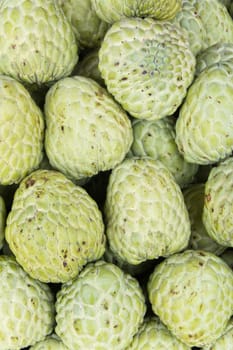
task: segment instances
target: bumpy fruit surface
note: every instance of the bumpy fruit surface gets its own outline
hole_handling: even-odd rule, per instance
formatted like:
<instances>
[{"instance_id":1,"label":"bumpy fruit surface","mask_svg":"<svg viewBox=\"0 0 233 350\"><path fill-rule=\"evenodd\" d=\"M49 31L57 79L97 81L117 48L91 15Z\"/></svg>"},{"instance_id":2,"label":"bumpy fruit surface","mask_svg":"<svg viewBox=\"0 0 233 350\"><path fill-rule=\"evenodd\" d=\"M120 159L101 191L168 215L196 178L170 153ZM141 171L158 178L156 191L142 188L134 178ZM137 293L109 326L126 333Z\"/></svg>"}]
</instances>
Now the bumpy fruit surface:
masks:
<instances>
[{"instance_id":1,"label":"bumpy fruit surface","mask_svg":"<svg viewBox=\"0 0 233 350\"><path fill-rule=\"evenodd\" d=\"M209 251L219 256L226 248L219 244L209 236L203 222L202 218L205 196L205 183L195 183L197 184L192 184L185 188L183 192L185 203L188 211L191 224L191 234L189 244L189 249L197 249L202 250Z\"/></svg>"},{"instance_id":2,"label":"bumpy fruit surface","mask_svg":"<svg viewBox=\"0 0 233 350\"><path fill-rule=\"evenodd\" d=\"M163 262L156 266L149 279L148 287L149 299L152 305L153 311L176 337L189 346L205 346L214 342L223 334L227 327L233 312L233 272L227 264L219 257L209 252L194 250L187 250L184 252L175 254L165 259Z\"/></svg>"},{"instance_id":3,"label":"bumpy fruit surface","mask_svg":"<svg viewBox=\"0 0 233 350\"><path fill-rule=\"evenodd\" d=\"M191 348L183 343L174 336L160 320L156 317L150 317L152 318L147 318L141 326L138 332L135 336L130 346L125 350L168 350L166 349L173 350L190 350Z\"/></svg>"},{"instance_id":4,"label":"bumpy fruit surface","mask_svg":"<svg viewBox=\"0 0 233 350\"><path fill-rule=\"evenodd\" d=\"M0 196L0 250L3 246L5 234L5 230L6 214L7 214L5 202L2 196Z\"/></svg>"},{"instance_id":5,"label":"bumpy fruit surface","mask_svg":"<svg viewBox=\"0 0 233 350\"><path fill-rule=\"evenodd\" d=\"M52 166L65 174L72 179L78 180L86 177L90 177L101 171L110 170L123 160L131 145L133 138L131 123L126 113L121 107L106 90L93 80L85 77L77 76L65 78L56 83L51 87L46 96L45 109L46 124L47 126L45 136L45 147L47 155Z\"/></svg>"},{"instance_id":6,"label":"bumpy fruit surface","mask_svg":"<svg viewBox=\"0 0 233 350\"><path fill-rule=\"evenodd\" d=\"M127 18L114 23L107 32L101 45L99 52L99 69L109 91L130 115L136 118L154 120L173 114L178 108L186 94L187 90L193 79L195 68L195 58L189 46L188 40L183 30L179 27L167 21L154 20L150 18Z\"/></svg>"},{"instance_id":7,"label":"bumpy fruit surface","mask_svg":"<svg viewBox=\"0 0 233 350\"><path fill-rule=\"evenodd\" d=\"M147 0L143 1L127 0L91 0L94 8L100 18L108 23L112 23L117 21L124 17L152 17L161 20L169 19L173 18L176 14L181 8L181 0Z\"/></svg>"},{"instance_id":8,"label":"bumpy fruit surface","mask_svg":"<svg viewBox=\"0 0 233 350\"><path fill-rule=\"evenodd\" d=\"M20 182L25 176L38 167L43 155L42 151L44 138L44 121L42 113L31 97L29 93L23 85L14 79L6 76L0 75L0 119L1 123L0 134L0 184L7 185Z\"/></svg>"},{"instance_id":9,"label":"bumpy fruit surface","mask_svg":"<svg viewBox=\"0 0 233 350\"><path fill-rule=\"evenodd\" d=\"M10 248L15 255L17 260L25 270L33 277L44 282L64 282L75 277L86 263L100 258L104 254L105 238L103 231L104 229L102 217L96 203L83 188L75 185L62 174L52 170L37 170L24 179L16 191L10 212L7 218L5 236Z\"/></svg>"},{"instance_id":10,"label":"bumpy fruit surface","mask_svg":"<svg viewBox=\"0 0 233 350\"><path fill-rule=\"evenodd\" d=\"M158 159L170 170L178 184L183 187L192 182L198 169L198 165L186 162L181 154L178 150L175 140L175 118L171 117L167 117L154 121L134 119L132 122L133 134L134 138L128 156L138 156L136 157L148 156L154 159Z\"/></svg>"},{"instance_id":11,"label":"bumpy fruit surface","mask_svg":"<svg viewBox=\"0 0 233 350\"><path fill-rule=\"evenodd\" d=\"M108 349L121 350L126 348L131 342L133 337L137 332L142 322L146 310L144 297L137 280L130 275L123 272L120 268L113 264L100 261L94 264L88 264L81 272L78 278L63 285L57 295L56 308L57 313L56 318L57 325L55 331L69 349L103 350Z\"/></svg>"},{"instance_id":12,"label":"bumpy fruit surface","mask_svg":"<svg viewBox=\"0 0 233 350\"><path fill-rule=\"evenodd\" d=\"M233 339L233 320L232 320L226 331L220 338L216 340L217 341L209 346L203 348L202 350L230 350L232 349Z\"/></svg>"},{"instance_id":13,"label":"bumpy fruit surface","mask_svg":"<svg viewBox=\"0 0 233 350\"><path fill-rule=\"evenodd\" d=\"M52 332L54 325L54 300L49 286L38 281L30 277L15 260L13 257L2 255L0 257L0 348L3 350L18 350L36 343Z\"/></svg>"},{"instance_id":14,"label":"bumpy fruit surface","mask_svg":"<svg viewBox=\"0 0 233 350\"><path fill-rule=\"evenodd\" d=\"M30 350L68 350L68 349L61 340L55 335L57 334L54 334L47 336L45 339L38 342L34 345L30 347Z\"/></svg>"},{"instance_id":15,"label":"bumpy fruit surface","mask_svg":"<svg viewBox=\"0 0 233 350\"><path fill-rule=\"evenodd\" d=\"M169 255L186 248L190 235L190 224L182 193L172 174L160 161L149 158L133 158L124 160L121 164L114 168L110 176L107 191L107 195L105 205L105 214L106 232L111 250L121 257L122 260L135 265L147 260Z\"/></svg>"},{"instance_id":16,"label":"bumpy fruit surface","mask_svg":"<svg viewBox=\"0 0 233 350\"><path fill-rule=\"evenodd\" d=\"M233 247L233 219L231 214L233 209L233 196L232 192L233 180L233 158L229 158L212 169L205 185L205 196L203 212L203 222L209 235L217 242L222 245L228 247Z\"/></svg>"},{"instance_id":17,"label":"bumpy fruit surface","mask_svg":"<svg viewBox=\"0 0 233 350\"><path fill-rule=\"evenodd\" d=\"M232 91L233 93L233 62L229 61L217 63L207 68L199 74L189 89L179 112L179 116L176 125L176 140L179 150L186 160L197 164L212 164L230 155L233 149L233 118L231 114L233 106Z\"/></svg>"},{"instance_id":18,"label":"bumpy fruit surface","mask_svg":"<svg viewBox=\"0 0 233 350\"><path fill-rule=\"evenodd\" d=\"M76 37L80 49L89 48L93 48L99 46L109 26L108 24L100 19L92 5L91 0L59 0L58 2L62 8L66 16L70 21Z\"/></svg>"},{"instance_id":19,"label":"bumpy fruit surface","mask_svg":"<svg viewBox=\"0 0 233 350\"><path fill-rule=\"evenodd\" d=\"M61 8L55 0L6 0L1 2L0 7L0 30L1 34L0 41L1 50L0 55L0 70L3 74L11 76L20 81L30 84L42 84L52 82L70 74L78 59L77 46L74 33L70 23Z\"/></svg>"}]
</instances>

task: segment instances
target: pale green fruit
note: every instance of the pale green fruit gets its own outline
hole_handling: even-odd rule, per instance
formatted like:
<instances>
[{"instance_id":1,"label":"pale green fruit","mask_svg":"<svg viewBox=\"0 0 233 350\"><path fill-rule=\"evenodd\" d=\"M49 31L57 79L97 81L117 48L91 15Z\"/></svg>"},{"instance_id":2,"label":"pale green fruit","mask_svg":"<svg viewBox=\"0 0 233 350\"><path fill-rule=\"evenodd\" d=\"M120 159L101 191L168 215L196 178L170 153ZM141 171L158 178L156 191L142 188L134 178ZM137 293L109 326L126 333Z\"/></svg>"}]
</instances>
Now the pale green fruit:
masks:
<instances>
[{"instance_id":1,"label":"pale green fruit","mask_svg":"<svg viewBox=\"0 0 233 350\"><path fill-rule=\"evenodd\" d=\"M5 229L6 215L7 215L5 202L2 196L0 196L0 250L3 247L4 243L5 233Z\"/></svg>"},{"instance_id":2,"label":"pale green fruit","mask_svg":"<svg viewBox=\"0 0 233 350\"><path fill-rule=\"evenodd\" d=\"M174 336L160 320L156 317L152 317L150 318L146 318L144 322L141 326L137 334L135 335L133 340L129 347L125 350L169 350L191 350L191 348L183 343Z\"/></svg>"},{"instance_id":3,"label":"pale green fruit","mask_svg":"<svg viewBox=\"0 0 233 350\"><path fill-rule=\"evenodd\" d=\"M223 335L212 344L201 349L204 350L232 350L233 338L233 318Z\"/></svg>"},{"instance_id":4,"label":"pale green fruit","mask_svg":"<svg viewBox=\"0 0 233 350\"><path fill-rule=\"evenodd\" d=\"M64 282L77 276L80 271L87 262L99 259L103 255L105 244L104 227L102 217L96 203L88 194L84 188L75 185L62 174L52 170L37 170L25 178L20 184L15 194L11 210L7 218L5 236L10 248L16 257L21 266L33 277L43 282Z\"/></svg>"},{"instance_id":5,"label":"pale green fruit","mask_svg":"<svg viewBox=\"0 0 233 350\"><path fill-rule=\"evenodd\" d=\"M189 244L189 249L203 250L211 252L217 255L221 255L226 248L220 245L208 235L206 229L202 220L202 216L204 204L205 188L205 184L201 183L196 184L192 184L183 190L184 199L188 211L191 224L191 234Z\"/></svg>"},{"instance_id":6,"label":"pale green fruit","mask_svg":"<svg viewBox=\"0 0 233 350\"><path fill-rule=\"evenodd\" d=\"M130 275L123 272L120 268L113 264L102 261L93 264L89 264L83 269L78 278L63 285L57 295L56 308L56 320L57 324L55 330L58 335L69 349L102 350L108 349L121 350L125 349L130 343L133 337L137 332L143 320L146 309L144 296L137 280Z\"/></svg>"},{"instance_id":7,"label":"pale green fruit","mask_svg":"<svg viewBox=\"0 0 233 350\"><path fill-rule=\"evenodd\" d=\"M52 332L55 323L54 314L54 302L52 293L48 285L42 283L30 277L15 260L13 257L2 255L0 257L0 346L1 350L18 350L36 343Z\"/></svg>"},{"instance_id":8,"label":"pale green fruit","mask_svg":"<svg viewBox=\"0 0 233 350\"><path fill-rule=\"evenodd\" d=\"M98 67L99 63L99 48L95 48L85 54L84 56L78 63L75 67L72 73L72 76L77 75L82 76L93 79L94 80L102 86L103 86L104 88L105 84Z\"/></svg>"},{"instance_id":9,"label":"pale green fruit","mask_svg":"<svg viewBox=\"0 0 233 350\"><path fill-rule=\"evenodd\" d=\"M61 8L55 0L6 0L0 2L0 33L1 31L0 43L1 48L0 55L0 71L4 74L11 76L25 83L40 85L46 83L50 83L70 74L78 59L77 46L74 33L69 22Z\"/></svg>"},{"instance_id":10,"label":"pale green fruit","mask_svg":"<svg viewBox=\"0 0 233 350\"><path fill-rule=\"evenodd\" d=\"M198 165L186 162L181 154L178 150L175 140L175 120L173 116L171 117L167 117L154 121L134 119L132 123L134 139L129 152L128 157L135 156L139 157L146 156L160 160L171 172L178 184L183 187L192 182L198 169Z\"/></svg>"},{"instance_id":11,"label":"pale green fruit","mask_svg":"<svg viewBox=\"0 0 233 350\"><path fill-rule=\"evenodd\" d=\"M231 157L226 160L220 163L212 169L207 180L205 184L205 195L203 213L203 222L209 235L218 243L224 246L229 247L233 247L233 219L231 214L233 207L233 195L232 191L233 181L233 158Z\"/></svg>"},{"instance_id":12,"label":"pale green fruit","mask_svg":"<svg viewBox=\"0 0 233 350\"><path fill-rule=\"evenodd\" d=\"M3 185L9 185L15 183L19 183L25 176L38 167L43 155L42 152L44 136L44 121L42 112L33 100L29 93L23 85L14 79L0 74L0 119L1 123L0 134L0 183Z\"/></svg>"},{"instance_id":13,"label":"pale green fruit","mask_svg":"<svg viewBox=\"0 0 233 350\"><path fill-rule=\"evenodd\" d=\"M99 46L109 26L106 22L102 21L97 14L92 5L91 0L59 0L58 3L62 8L66 16L70 21L78 43L81 49L88 48L93 48Z\"/></svg>"},{"instance_id":14,"label":"pale green fruit","mask_svg":"<svg viewBox=\"0 0 233 350\"><path fill-rule=\"evenodd\" d=\"M179 27L167 21L161 21L150 18L125 18L113 24L106 34L99 50L99 69L107 87L110 92L115 98L132 117L142 119L155 120L172 114L177 110L186 94L187 89L193 80L195 69L195 58L190 49L189 43L184 31Z\"/></svg>"},{"instance_id":15,"label":"pale green fruit","mask_svg":"<svg viewBox=\"0 0 233 350\"><path fill-rule=\"evenodd\" d=\"M187 345L201 347L212 343L220 337L225 331L233 312L233 272L227 264L219 257L212 253L199 250L187 250L184 252L175 254L167 258L162 262L156 266L149 278L148 287L149 298L154 312L175 336Z\"/></svg>"},{"instance_id":16,"label":"pale green fruit","mask_svg":"<svg viewBox=\"0 0 233 350\"><path fill-rule=\"evenodd\" d=\"M190 224L181 189L175 181L173 176L167 168L159 161L148 157L144 158L138 158L134 157L125 160L113 169L109 179L104 211L105 215L106 231L110 248L114 252L123 260L131 264L139 264L146 260L155 259L161 256L167 256L184 249L188 244L190 233Z\"/></svg>"},{"instance_id":17,"label":"pale green fruit","mask_svg":"<svg viewBox=\"0 0 233 350\"><path fill-rule=\"evenodd\" d=\"M180 152L188 162L192 162L196 164L213 164L230 155L233 149L233 119L231 113L233 106L233 101L232 97L233 91L233 62L229 61L217 63L207 68L200 73L188 90L185 100L181 107L176 125L176 141Z\"/></svg>"},{"instance_id":18,"label":"pale green fruit","mask_svg":"<svg viewBox=\"0 0 233 350\"><path fill-rule=\"evenodd\" d=\"M230 43L220 42L209 47L205 50L200 53L196 58L196 70L195 74L198 75L205 69L210 66L217 63L230 60L233 61L233 43Z\"/></svg>"},{"instance_id":19,"label":"pale green fruit","mask_svg":"<svg viewBox=\"0 0 233 350\"><path fill-rule=\"evenodd\" d=\"M59 170L72 179L78 180L86 177L90 177L102 171L110 170L123 160L131 145L133 138L131 123L126 113L107 91L92 79L75 75L74 77L65 78L56 83L51 87L46 96L45 107L46 127L45 142L45 147L47 155L52 166Z\"/></svg>"},{"instance_id":20,"label":"pale green fruit","mask_svg":"<svg viewBox=\"0 0 233 350\"><path fill-rule=\"evenodd\" d=\"M124 17L152 17L161 20L169 19L174 17L181 7L181 0L146 0L142 1L132 0L91 0L94 8L101 19L109 23L112 23L117 21Z\"/></svg>"},{"instance_id":21,"label":"pale green fruit","mask_svg":"<svg viewBox=\"0 0 233 350\"><path fill-rule=\"evenodd\" d=\"M30 347L30 350L69 350L59 338L56 334L54 334L47 336L45 339L38 342L34 345Z\"/></svg>"}]
</instances>

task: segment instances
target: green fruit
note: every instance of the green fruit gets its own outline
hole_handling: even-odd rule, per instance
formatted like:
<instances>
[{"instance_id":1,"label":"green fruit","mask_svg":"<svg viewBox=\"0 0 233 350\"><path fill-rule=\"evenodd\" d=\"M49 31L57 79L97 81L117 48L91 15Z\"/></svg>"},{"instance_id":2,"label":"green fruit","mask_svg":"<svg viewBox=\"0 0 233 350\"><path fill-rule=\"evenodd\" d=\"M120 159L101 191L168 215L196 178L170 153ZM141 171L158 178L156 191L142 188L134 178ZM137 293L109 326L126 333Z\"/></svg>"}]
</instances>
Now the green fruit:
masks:
<instances>
[{"instance_id":1,"label":"green fruit","mask_svg":"<svg viewBox=\"0 0 233 350\"><path fill-rule=\"evenodd\" d=\"M226 330L231 317L233 313L233 272L227 264L219 257L209 252L194 250L187 250L184 252L175 254L167 258L162 262L156 266L149 279L148 286L149 299L154 312L175 336L187 345L201 347L212 343L218 339Z\"/></svg>"},{"instance_id":2,"label":"green fruit","mask_svg":"<svg viewBox=\"0 0 233 350\"><path fill-rule=\"evenodd\" d=\"M0 70L3 74L8 75L24 83L40 85L52 82L70 74L78 59L77 46L74 33L68 20L65 16L61 8L55 0L6 0L1 2L0 7L0 33L1 31L0 44L1 48L0 55Z\"/></svg>"},{"instance_id":3,"label":"green fruit","mask_svg":"<svg viewBox=\"0 0 233 350\"><path fill-rule=\"evenodd\" d=\"M138 332L135 336L130 346L125 350L169 350L191 350L191 348L183 343L174 336L160 320L156 317L152 317L150 318L146 318L144 322L141 326Z\"/></svg>"},{"instance_id":4,"label":"green fruit","mask_svg":"<svg viewBox=\"0 0 233 350\"><path fill-rule=\"evenodd\" d=\"M124 261L136 265L141 263L146 260L155 259L161 256L167 256L184 249L187 247L190 235L190 224L182 193L169 170L159 161L148 157L142 158L135 158L127 159L113 169L109 179L104 211L106 228L106 233L111 250Z\"/></svg>"},{"instance_id":5,"label":"green fruit","mask_svg":"<svg viewBox=\"0 0 233 350\"><path fill-rule=\"evenodd\" d=\"M58 3L62 8L66 16L70 21L78 43L78 45L81 49L88 48L93 48L99 46L109 26L106 22L102 21L97 15L92 5L91 0L59 0Z\"/></svg>"},{"instance_id":6,"label":"green fruit","mask_svg":"<svg viewBox=\"0 0 233 350\"><path fill-rule=\"evenodd\" d=\"M125 18L113 24L106 34L99 50L99 69L109 91L115 98L132 117L142 119L155 120L172 114L177 110L186 94L187 90L193 79L195 70L195 58L190 49L188 40L183 30L179 27L167 21L154 20L150 18Z\"/></svg>"},{"instance_id":7,"label":"green fruit","mask_svg":"<svg viewBox=\"0 0 233 350\"><path fill-rule=\"evenodd\" d=\"M6 215L7 215L5 202L2 196L0 196L0 250L3 247L5 235L5 229Z\"/></svg>"},{"instance_id":8,"label":"green fruit","mask_svg":"<svg viewBox=\"0 0 233 350\"><path fill-rule=\"evenodd\" d=\"M106 90L93 80L85 77L77 76L65 78L56 83L51 87L46 96L45 107L46 127L45 142L45 147L47 155L52 166L62 172L67 176L72 179L78 180L95 175L101 171L110 170L123 160L131 145L133 138L131 124L127 114Z\"/></svg>"},{"instance_id":9,"label":"green fruit","mask_svg":"<svg viewBox=\"0 0 233 350\"><path fill-rule=\"evenodd\" d=\"M225 158L231 154L233 149L233 120L231 114L233 107L233 101L232 97L233 91L233 64L230 60L214 64L202 71L189 88L185 99L181 107L176 125L176 140L179 150L187 162L191 162L197 164L213 164Z\"/></svg>"},{"instance_id":10,"label":"green fruit","mask_svg":"<svg viewBox=\"0 0 233 350\"><path fill-rule=\"evenodd\" d=\"M64 344L56 335L57 334L53 334L48 336L43 340L30 347L30 350L68 350L68 349Z\"/></svg>"},{"instance_id":11,"label":"green fruit","mask_svg":"<svg viewBox=\"0 0 233 350\"><path fill-rule=\"evenodd\" d=\"M21 266L34 278L44 282L64 282L77 276L80 271L87 262L99 259L104 253L105 242L104 229L102 217L96 203L83 188L75 185L62 174L52 170L37 170L25 178L20 184L15 194L11 210L7 218L5 236L10 248L16 257Z\"/></svg>"},{"instance_id":12,"label":"green fruit","mask_svg":"<svg viewBox=\"0 0 233 350\"><path fill-rule=\"evenodd\" d=\"M189 244L189 249L203 250L211 252L217 255L221 255L226 248L219 244L209 236L204 225L202 218L204 204L205 194L205 184L201 183L196 183L198 184L193 184L184 189L183 192L185 203L188 211L191 224L191 234Z\"/></svg>"},{"instance_id":13,"label":"green fruit","mask_svg":"<svg viewBox=\"0 0 233 350\"><path fill-rule=\"evenodd\" d=\"M54 325L54 302L52 294L48 286L30 277L15 260L13 257L1 255L0 258L0 348L3 350L18 350L36 343L52 332Z\"/></svg>"},{"instance_id":14,"label":"green fruit","mask_svg":"<svg viewBox=\"0 0 233 350\"><path fill-rule=\"evenodd\" d=\"M133 133L134 137L128 157L135 156L137 157L148 156L152 158L160 160L170 171L179 185L183 187L192 182L198 169L198 165L186 162L178 150L175 140L175 117L167 117L154 121L136 119L132 121Z\"/></svg>"},{"instance_id":15,"label":"green fruit","mask_svg":"<svg viewBox=\"0 0 233 350\"><path fill-rule=\"evenodd\" d=\"M130 275L125 273L118 267L113 264L100 261L94 264L89 264L83 269L78 278L63 285L57 295L56 308L56 320L57 324L55 330L58 335L69 349L102 350L108 349L121 350L126 348L131 342L133 337L137 332L142 322L146 309L144 296L139 285L137 280Z\"/></svg>"},{"instance_id":16,"label":"green fruit","mask_svg":"<svg viewBox=\"0 0 233 350\"><path fill-rule=\"evenodd\" d=\"M233 318L227 328L227 329L221 337L216 340L216 342L215 342L209 346L203 348L202 350L232 350L233 338Z\"/></svg>"},{"instance_id":17,"label":"green fruit","mask_svg":"<svg viewBox=\"0 0 233 350\"><path fill-rule=\"evenodd\" d=\"M161 20L170 19L174 17L176 13L180 10L181 6L181 0L146 0L142 1L130 0L91 0L94 8L100 18L108 23L112 23L117 21L124 17L152 17Z\"/></svg>"},{"instance_id":18,"label":"green fruit","mask_svg":"<svg viewBox=\"0 0 233 350\"><path fill-rule=\"evenodd\" d=\"M0 75L0 118L1 122L0 137L0 184L5 185L9 185L15 183L19 183L25 176L38 167L43 155L42 151L44 138L44 121L42 112L33 100L28 92L22 84L12 78L6 76Z\"/></svg>"},{"instance_id":19,"label":"green fruit","mask_svg":"<svg viewBox=\"0 0 233 350\"><path fill-rule=\"evenodd\" d=\"M203 222L208 233L217 243L222 245L226 247L233 247L233 219L231 213L232 213L233 205L232 187L233 185L233 158L230 157L226 160L220 163L212 169L205 185L205 195L203 213Z\"/></svg>"}]
</instances>

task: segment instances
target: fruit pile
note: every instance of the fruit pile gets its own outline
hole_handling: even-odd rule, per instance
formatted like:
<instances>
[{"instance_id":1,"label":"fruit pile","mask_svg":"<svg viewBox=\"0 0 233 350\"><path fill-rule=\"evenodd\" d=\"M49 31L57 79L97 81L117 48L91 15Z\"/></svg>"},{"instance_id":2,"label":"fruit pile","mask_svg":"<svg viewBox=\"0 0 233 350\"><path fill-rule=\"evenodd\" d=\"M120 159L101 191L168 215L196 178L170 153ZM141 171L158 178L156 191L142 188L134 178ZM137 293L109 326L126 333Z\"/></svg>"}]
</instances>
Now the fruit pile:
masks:
<instances>
[{"instance_id":1,"label":"fruit pile","mask_svg":"<svg viewBox=\"0 0 233 350\"><path fill-rule=\"evenodd\" d=\"M233 1L207 0L1 0L0 5L0 274L0 350L110 350L192 350L233 350L233 342L233 50Z\"/></svg>"}]
</instances>

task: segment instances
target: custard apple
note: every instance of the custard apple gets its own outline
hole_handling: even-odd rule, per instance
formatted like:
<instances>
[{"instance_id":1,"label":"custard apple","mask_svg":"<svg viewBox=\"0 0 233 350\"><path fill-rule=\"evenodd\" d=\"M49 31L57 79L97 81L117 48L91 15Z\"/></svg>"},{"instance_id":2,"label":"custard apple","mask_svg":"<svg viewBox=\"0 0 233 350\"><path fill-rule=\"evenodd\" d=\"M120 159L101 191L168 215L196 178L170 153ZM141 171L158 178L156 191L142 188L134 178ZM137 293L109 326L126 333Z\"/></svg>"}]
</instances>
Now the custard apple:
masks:
<instances>
[{"instance_id":1,"label":"custard apple","mask_svg":"<svg viewBox=\"0 0 233 350\"><path fill-rule=\"evenodd\" d=\"M176 14L181 8L181 0L146 0L142 1L132 0L91 0L94 8L99 17L103 20L109 23L112 23L117 21L124 17L152 17L161 20L169 19L173 18Z\"/></svg>"},{"instance_id":2,"label":"custard apple","mask_svg":"<svg viewBox=\"0 0 233 350\"><path fill-rule=\"evenodd\" d=\"M233 314L233 272L227 264L219 257L212 253L200 250L187 250L183 252L174 254L166 259L156 266L149 278L148 287L148 295L154 312L175 336L184 343L189 346L195 346L200 347L208 345L217 340L225 331Z\"/></svg>"},{"instance_id":3,"label":"custard apple","mask_svg":"<svg viewBox=\"0 0 233 350\"><path fill-rule=\"evenodd\" d=\"M39 341L43 340L46 336L52 332L55 321L55 317L54 298L49 286L38 281L30 277L15 260L13 257L0 255L0 346L1 350L18 350L34 344Z\"/></svg>"},{"instance_id":4,"label":"custard apple","mask_svg":"<svg viewBox=\"0 0 233 350\"><path fill-rule=\"evenodd\" d=\"M0 135L0 184L5 185L9 185L14 183L18 183L27 175L38 167L43 155L44 127L44 120L42 112L31 97L29 93L24 86L13 78L2 75L0 75L0 118L1 122ZM0 8L2 3L1 1Z\"/></svg>"},{"instance_id":5,"label":"custard apple","mask_svg":"<svg viewBox=\"0 0 233 350\"><path fill-rule=\"evenodd\" d=\"M170 170L180 187L184 187L193 181L198 169L198 165L196 164L186 162L178 150L175 140L175 119L172 115L171 117L165 117L159 120L152 121L135 119L132 121L133 133L134 139L127 157L135 156L137 157L148 156L154 159L160 160Z\"/></svg>"},{"instance_id":6,"label":"custard apple","mask_svg":"<svg viewBox=\"0 0 233 350\"><path fill-rule=\"evenodd\" d=\"M104 210L106 233L111 251L130 264L136 265L148 260L155 259L162 256L167 256L186 248L190 237L190 223L187 210L184 203L184 199L180 188L170 171L159 161L148 157L140 158L134 157L125 160L113 169L108 182L107 193Z\"/></svg>"},{"instance_id":7,"label":"custard apple","mask_svg":"<svg viewBox=\"0 0 233 350\"><path fill-rule=\"evenodd\" d=\"M23 179L15 193L11 210L7 216L5 234L6 240L20 265L34 278L44 282L64 282L77 276L80 271L87 262L99 259L103 255L105 247L105 240L103 220L101 213L97 206L96 202L90 197L84 188L77 186L62 174L56 171L39 169Z\"/></svg>"},{"instance_id":8,"label":"custard apple","mask_svg":"<svg viewBox=\"0 0 233 350\"><path fill-rule=\"evenodd\" d=\"M202 348L202 350L232 350L233 340L233 318L227 328L227 329L221 337L216 340L216 342L215 342L209 346Z\"/></svg>"},{"instance_id":9,"label":"custard apple","mask_svg":"<svg viewBox=\"0 0 233 350\"><path fill-rule=\"evenodd\" d=\"M233 207L233 196L232 192L233 180L233 158L229 156L229 158L222 162L212 169L207 180L205 184L205 192L203 214L203 222L208 233L217 243L222 245L226 247L233 247L233 219L231 214Z\"/></svg>"},{"instance_id":10,"label":"custard apple","mask_svg":"<svg viewBox=\"0 0 233 350\"><path fill-rule=\"evenodd\" d=\"M133 337L137 332L143 320L146 311L145 300L144 296L137 280L130 275L123 272L120 268L113 264L102 261L87 264L77 278L62 285L61 290L57 293L56 308L56 325L55 330L57 334L69 349L102 350L108 349L121 350L125 349L131 342Z\"/></svg>"},{"instance_id":11,"label":"custard apple","mask_svg":"<svg viewBox=\"0 0 233 350\"><path fill-rule=\"evenodd\" d=\"M5 0L0 2L0 45L1 49L0 54L0 73L8 75L24 83L40 85L52 82L70 74L78 59L78 48L76 42L75 36L70 23L56 0Z\"/></svg>"},{"instance_id":12,"label":"custard apple","mask_svg":"<svg viewBox=\"0 0 233 350\"><path fill-rule=\"evenodd\" d=\"M195 57L191 51L186 33L179 27L167 21L161 21L150 18L126 18L114 23L107 32L102 42L99 52L99 68L101 75L104 80L108 90L114 97L132 117L143 119L154 120L171 115L177 110L186 94L187 89L193 80L195 71Z\"/></svg>"},{"instance_id":13,"label":"custard apple","mask_svg":"<svg viewBox=\"0 0 233 350\"><path fill-rule=\"evenodd\" d=\"M0 249L2 249L4 243L5 233L5 228L6 216L7 214L5 202L2 196L0 196Z\"/></svg>"},{"instance_id":14,"label":"custard apple","mask_svg":"<svg viewBox=\"0 0 233 350\"><path fill-rule=\"evenodd\" d=\"M68 177L75 180L79 180L86 177L91 177L101 171L110 170L123 160L130 147L133 140L132 126L129 117L121 107L105 89L92 79L80 76L74 76L65 78L54 84L49 90L46 96L45 107L46 130L45 135L45 145L46 153L52 166L63 173Z\"/></svg>"},{"instance_id":15,"label":"custard apple","mask_svg":"<svg viewBox=\"0 0 233 350\"><path fill-rule=\"evenodd\" d=\"M30 347L30 350L69 350L59 338L56 334L54 334L47 336L45 339L38 342L34 345Z\"/></svg>"},{"instance_id":16,"label":"custard apple","mask_svg":"<svg viewBox=\"0 0 233 350\"><path fill-rule=\"evenodd\" d=\"M188 162L192 162L196 164L213 164L230 155L233 149L233 118L231 114L233 107L233 101L232 97L233 87L233 62L229 61L224 61L214 64L202 71L194 81L188 90L186 97L180 109L178 119L176 123L176 142L181 153Z\"/></svg>"}]
</instances>

